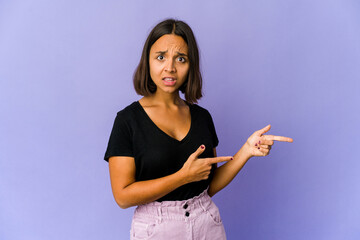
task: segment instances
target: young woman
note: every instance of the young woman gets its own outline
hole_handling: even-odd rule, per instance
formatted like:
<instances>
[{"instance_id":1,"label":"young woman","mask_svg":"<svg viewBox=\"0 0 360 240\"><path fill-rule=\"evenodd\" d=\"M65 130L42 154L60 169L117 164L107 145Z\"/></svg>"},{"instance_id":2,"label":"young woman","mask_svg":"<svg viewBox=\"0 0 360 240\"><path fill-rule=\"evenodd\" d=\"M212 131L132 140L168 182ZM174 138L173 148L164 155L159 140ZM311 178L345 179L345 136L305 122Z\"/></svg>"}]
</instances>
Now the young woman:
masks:
<instances>
[{"instance_id":1,"label":"young woman","mask_svg":"<svg viewBox=\"0 0 360 240\"><path fill-rule=\"evenodd\" d=\"M117 113L105 156L109 164L112 191L117 204L122 208L137 206L133 217L130 234L130 239L227 239L218 209L210 198L229 184L249 159L253 156L267 156L275 140L292 142L291 138L263 134L270 130L270 125L253 133L234 156L216 157L216 150L218 140L212 118L208 111L195 103L202 97L202 80L199 68L199 56L197 44L191 28L182 21L167 19L154 27L145 43L140 62L134 74L134 86L137 93L144 96ZM179 91L184 93L185 101L179 95ZM216 167L219 162L227 162L220 167Z\"/></svg>"}]
</instances>

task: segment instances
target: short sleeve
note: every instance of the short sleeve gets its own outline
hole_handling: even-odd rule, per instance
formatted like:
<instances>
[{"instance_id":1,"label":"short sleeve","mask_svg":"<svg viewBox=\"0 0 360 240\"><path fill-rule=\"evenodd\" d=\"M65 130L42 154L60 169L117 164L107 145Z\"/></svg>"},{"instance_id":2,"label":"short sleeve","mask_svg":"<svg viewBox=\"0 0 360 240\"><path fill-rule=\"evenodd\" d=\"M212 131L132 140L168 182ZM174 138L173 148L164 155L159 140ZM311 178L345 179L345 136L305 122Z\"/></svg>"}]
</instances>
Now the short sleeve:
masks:
<instances>
[{"instance_id":1,"label":"short sleeve","mask_svg":"<svg viewBox=\"0 0 360 240\"><path fill-rule=\"evenodd\" d=\"M208 122L210 131L212 136L212 141L214 149L216 147L217 147L219 142L216 132L213 120L210 113L208 112L209 117L207 118L209 119Z\"/></svg>"},{"instance_id":2,"label":"short sleeve","mask_svg":"<svg viewBox=\"0 0 360 240\"><path fill-rule=\"evenodd\" d=\"M118 113L114 121L114 123L109 140L106 152L104 158L104 160L109 161L109 158L113 156L128 156L133 157L134 155L133 156L132 138L131 129L126 120Z\"/></svg>"}]
</instances>

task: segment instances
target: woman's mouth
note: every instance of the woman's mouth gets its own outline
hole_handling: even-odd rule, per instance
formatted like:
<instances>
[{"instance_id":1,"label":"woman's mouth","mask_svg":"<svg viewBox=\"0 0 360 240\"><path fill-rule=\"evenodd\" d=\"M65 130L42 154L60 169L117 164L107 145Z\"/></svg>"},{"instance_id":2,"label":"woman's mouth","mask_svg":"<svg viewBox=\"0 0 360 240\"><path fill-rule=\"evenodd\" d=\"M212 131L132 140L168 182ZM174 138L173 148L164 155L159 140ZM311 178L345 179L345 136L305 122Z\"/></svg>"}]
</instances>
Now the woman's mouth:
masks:
<instances>
[{"instance_id":1,"label":"woman's mouth","mask_svg":"<svg viewBox=\"0 0 360 240\"><path fill-rule=\"evenodd\" d=\"M176 79L174 78L169 77L165 77L164 79L163 77L163 81L165 85L170 86L171 86L175 85L176 81Z\"/></svg>"}]
</instances>

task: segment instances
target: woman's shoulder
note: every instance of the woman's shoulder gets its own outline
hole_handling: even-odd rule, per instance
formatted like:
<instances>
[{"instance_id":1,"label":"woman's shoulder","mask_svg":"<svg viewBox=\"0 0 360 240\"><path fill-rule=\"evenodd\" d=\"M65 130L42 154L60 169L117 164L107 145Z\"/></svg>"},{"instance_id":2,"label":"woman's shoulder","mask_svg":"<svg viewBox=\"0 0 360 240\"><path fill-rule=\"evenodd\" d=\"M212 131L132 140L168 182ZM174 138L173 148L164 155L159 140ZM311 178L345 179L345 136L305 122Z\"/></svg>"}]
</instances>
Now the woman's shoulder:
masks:
<instances>
[{"instance_id":1,"label":"woman's shoulder","mask_svg":"<svg viewBox=\"0 0 360 240\"><path fill-rule=\"evenodd\" d=\"M126 118L132 117L132 116L136 115L139 109L138 108L138 101L135 101L130 104L124 107L119 111L117 113L117 117Z\"/></svg>"},{"instance_id":2,"label":"woman's shoulder","mask_svg":"<svg viewBox=\"0 0 360 240\"><path fill-rule=\"evenodd\" d=\"M210 113L206 108L194 103L193 104L189 104L190 108L191 106L193 110L200 113L206 114L210 114Z\"/></svg>"}]
</instances>

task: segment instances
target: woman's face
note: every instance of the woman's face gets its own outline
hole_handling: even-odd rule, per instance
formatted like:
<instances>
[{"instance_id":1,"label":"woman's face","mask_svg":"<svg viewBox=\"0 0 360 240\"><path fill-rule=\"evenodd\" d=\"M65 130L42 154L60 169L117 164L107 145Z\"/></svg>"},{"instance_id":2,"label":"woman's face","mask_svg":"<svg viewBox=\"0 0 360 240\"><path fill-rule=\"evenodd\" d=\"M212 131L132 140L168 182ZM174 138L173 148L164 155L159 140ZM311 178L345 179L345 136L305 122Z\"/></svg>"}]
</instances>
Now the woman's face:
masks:
<instances>
[{"instance_id":1,"label":"woman's face","mask_svg":"<svg viewBox=\"0 0 360 240\"><path fill-rule=\"evenodd\" d=\"M149 57L150 76L157 87L157 91L162 91L166 93L173 93L177 91L182 84L186 81L189 69L188 48L186 43L182 37L172 34L166 34L159 38L151 47Z\"/></svg>"}]
</instances>

